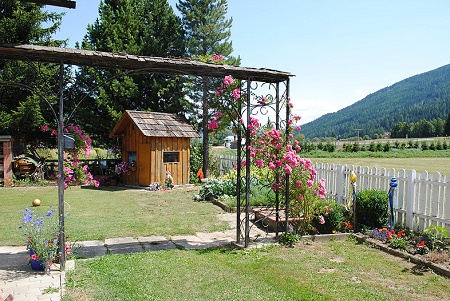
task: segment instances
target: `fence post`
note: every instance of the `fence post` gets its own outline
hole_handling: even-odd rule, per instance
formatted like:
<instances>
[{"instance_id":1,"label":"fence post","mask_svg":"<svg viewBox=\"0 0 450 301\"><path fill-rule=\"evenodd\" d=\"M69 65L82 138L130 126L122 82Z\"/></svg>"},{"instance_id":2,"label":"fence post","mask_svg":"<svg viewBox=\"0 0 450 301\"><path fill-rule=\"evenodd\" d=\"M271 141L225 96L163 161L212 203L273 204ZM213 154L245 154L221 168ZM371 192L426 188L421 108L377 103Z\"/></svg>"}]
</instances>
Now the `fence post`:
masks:
<instances>
[{"instance_id":1,"label":"fence post","mask_svg":"<svg viewBox=\"0 0 450 301\"><path fill-rule=\"evenodd\" d=\"M222 176L223 174L223 167L222 163L223 157L222 155L219 155L219 175Z\"/></svg>"},{"instance_id":2,"label":"fence post","mask_svg":"<svg viewBox=\"0 0 450 301\"><path fill-rule=\"evenodd\" d=\"M416 172L417 171L413 170L406 174L405 186L406 198L406 204L405 208L406 210L406 214L405 218L406 218L405 226L412 230L414 230L414 222L415 200L415 188Z\"/></svg>"},{"instance_id":3,"label":"fence post","mask_svg":"<svg viewBox=\"0 0 450 301\"><path fill-rule=\"evenodd\" d=\"M336 193L336 199L338 204L344 204L344 198L346 186L347 184L345 180L345 169L346 169L345 165L340 165L340 163L337 167L337 174Z\"/></svg>"}]
</instances>

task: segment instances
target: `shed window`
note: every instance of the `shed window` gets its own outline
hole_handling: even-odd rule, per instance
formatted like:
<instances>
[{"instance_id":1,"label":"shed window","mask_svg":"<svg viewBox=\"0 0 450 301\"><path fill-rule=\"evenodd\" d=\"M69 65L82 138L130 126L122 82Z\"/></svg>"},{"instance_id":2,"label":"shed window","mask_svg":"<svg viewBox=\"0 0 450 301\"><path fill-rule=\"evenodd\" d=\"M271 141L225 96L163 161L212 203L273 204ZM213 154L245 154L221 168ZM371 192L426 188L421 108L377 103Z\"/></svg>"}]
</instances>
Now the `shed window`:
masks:
<instances>
[{"instance_id":1,"label":"shed window","mask_svg":"<svg viewBox=\"0 0 450 301\"><path fill-rule=\"evenodd\" d=\"M128 154L128 163L132 163L130 164L136 163L137 156L136 155L136 151L129 151Z\"/></svg>"},{"instance_id":2,"label":"shed window","mask_svg":"<svg viewBox=\"0 0 450 301\"><path fill-rule=\"evenodd\" d=\"M163 155L163 161L164 163L179 162L179 152L164 152Z\"/></svg>"}]
</instances>

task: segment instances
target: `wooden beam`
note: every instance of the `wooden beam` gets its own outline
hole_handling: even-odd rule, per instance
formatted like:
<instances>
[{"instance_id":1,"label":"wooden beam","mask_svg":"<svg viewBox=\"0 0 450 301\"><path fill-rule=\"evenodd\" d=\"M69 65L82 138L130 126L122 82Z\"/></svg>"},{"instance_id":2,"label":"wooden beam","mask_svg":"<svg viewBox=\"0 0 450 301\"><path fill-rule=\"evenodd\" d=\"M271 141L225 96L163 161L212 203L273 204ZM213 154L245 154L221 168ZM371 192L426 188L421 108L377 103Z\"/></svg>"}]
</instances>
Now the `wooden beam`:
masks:
<instances>
[{"instance_id":1,"label":"wooden beam","mask_svg":"<svg viewBox=\"0 0 450 301\"><path fill-rule=\"evenodd\" d=\"M74 9L76 8L76 1L66 0L21 0L24 2L31 2L44 5L51 5L56 6L69 8Z\"/></svg>"}]
</instances>

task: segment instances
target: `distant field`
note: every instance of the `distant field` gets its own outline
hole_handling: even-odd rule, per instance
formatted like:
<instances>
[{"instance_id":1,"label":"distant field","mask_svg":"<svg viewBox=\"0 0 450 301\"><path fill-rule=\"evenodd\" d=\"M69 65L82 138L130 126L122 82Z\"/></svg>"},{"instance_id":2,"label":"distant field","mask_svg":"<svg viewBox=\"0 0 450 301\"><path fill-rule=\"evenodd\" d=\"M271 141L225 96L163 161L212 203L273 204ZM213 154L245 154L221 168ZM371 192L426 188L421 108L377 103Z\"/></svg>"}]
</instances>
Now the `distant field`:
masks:
<instances>
[{"instance_id":1,"label":"distant field","mask_svg":"<svg viewBox=\"0 0 450 301\"><path fill-rule=\"evenodd\" d=\"M381 152L374 153L368 152L347 153L341 152L329 153L325 152L301 153L302 157L310 158L312 162L316 163L345 164L357 166L363 166L392 169L393 168L397 170L403 169L407 171L414 170L418 172L426 171L430 173L439 172L444 175L450 175L450 151L433 151L407 150L404 151L394 150L387 153ZM235 156L237 151L222 147L214 147L212 151L215 154Z\"/></svg>"},{"instance_id":2,"label":"distant field","mask_svg":"<svg viewBox=\"0 0 450 301\"><path fill-rule=\"evenodd\" d=\"M376 167L389 169L393 168L397 170L403 169L407 171L414 170L418 172L426 171L429 173L439 172L444 175L450 175L450 157L446 157L442 158L310 158L312 162L317 163L344 164L359 166L367 166L370 168Z\"/></svg>"}]
</instances>

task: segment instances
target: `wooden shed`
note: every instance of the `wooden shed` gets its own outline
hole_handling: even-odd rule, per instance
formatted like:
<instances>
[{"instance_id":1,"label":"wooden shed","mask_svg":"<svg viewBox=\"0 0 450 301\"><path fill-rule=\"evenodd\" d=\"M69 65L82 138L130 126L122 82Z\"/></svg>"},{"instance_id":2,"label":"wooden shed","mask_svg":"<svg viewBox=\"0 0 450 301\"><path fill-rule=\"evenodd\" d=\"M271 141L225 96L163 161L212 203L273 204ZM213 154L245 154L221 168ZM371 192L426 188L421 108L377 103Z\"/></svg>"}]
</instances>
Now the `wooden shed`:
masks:
<instances>
[{"instance_id":1,"label":"wooden shed","mask_svg":"<svg viewBox=\"0 0 450 301\"><path fill-rule=\"evenodd\" d=\"M169 170L173 177L175 185L180 184L188 184L190 172L190 138L200 137L192 125L190 125L184 117L176 114L153 112L149 112L126 110L121 117L109 136L112 137L120 137L122 141L122 160L134 164L135 168L131 171L130 175L123 175L123 180L125 184L131 185L148 186L155 182L164 182L166 171Z\"/></svg>"}]
</instances>

